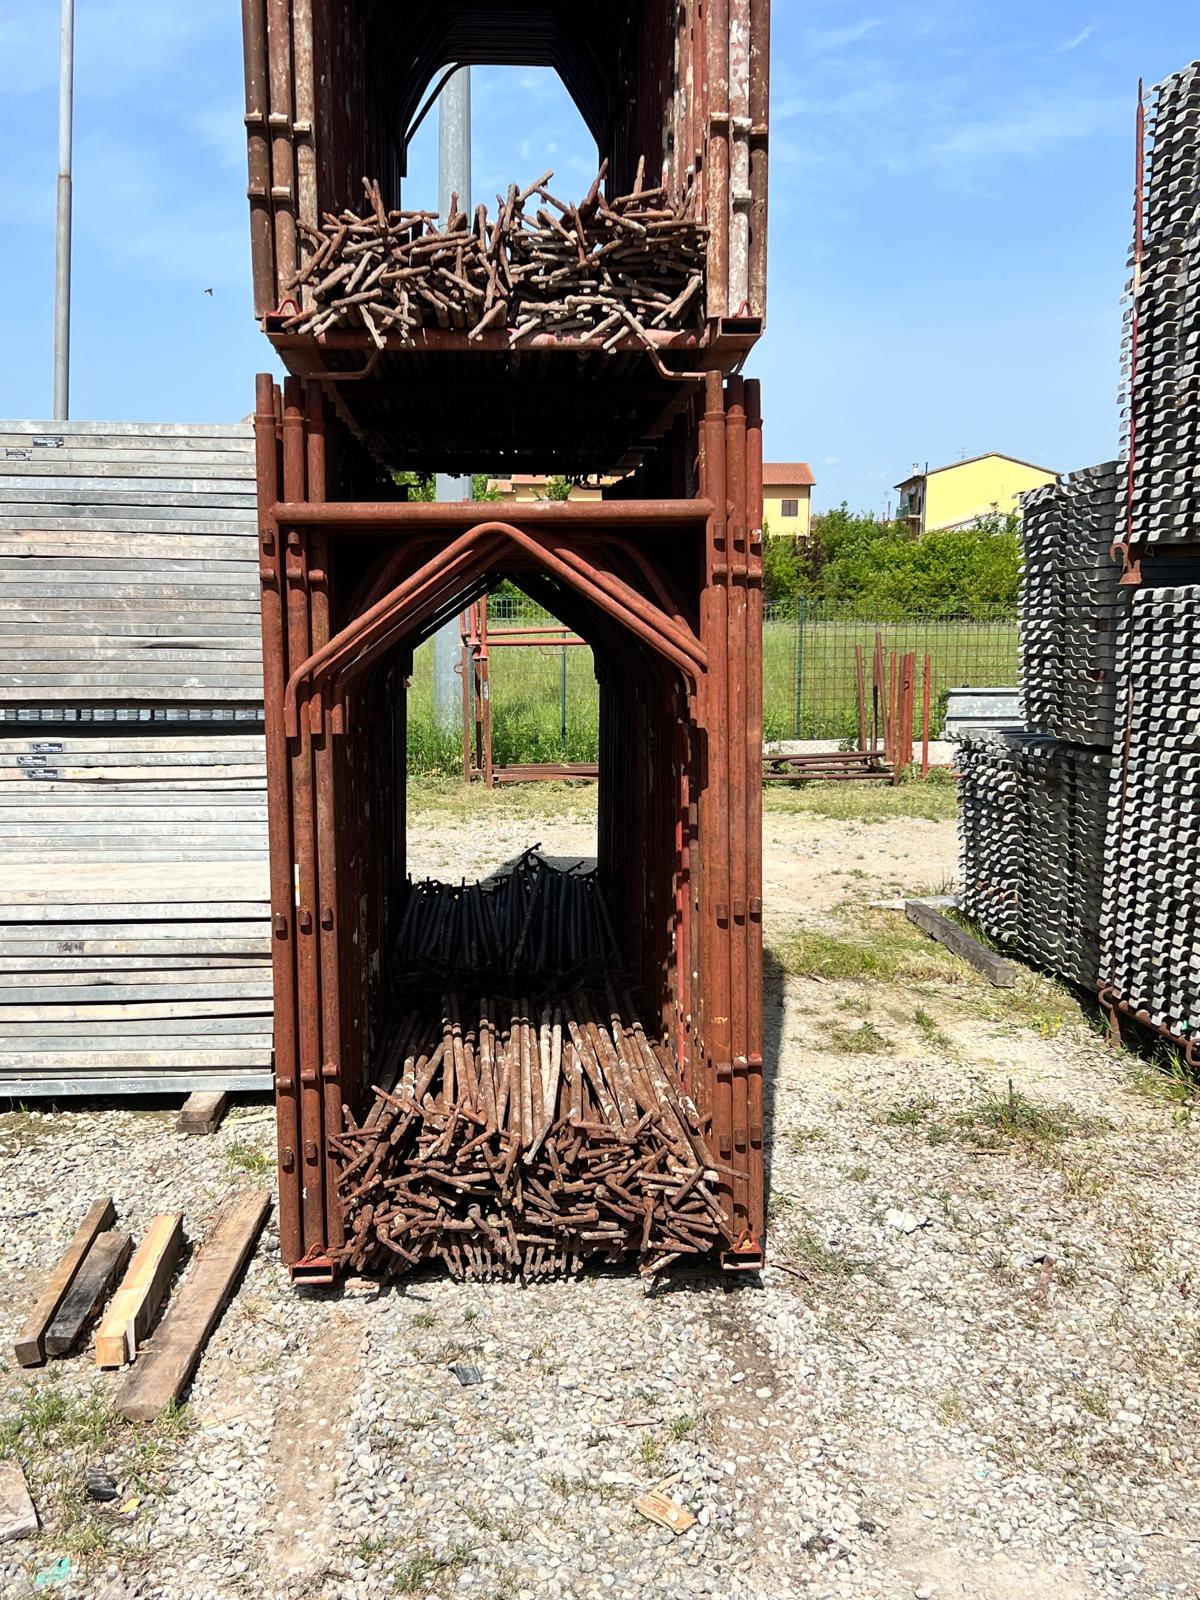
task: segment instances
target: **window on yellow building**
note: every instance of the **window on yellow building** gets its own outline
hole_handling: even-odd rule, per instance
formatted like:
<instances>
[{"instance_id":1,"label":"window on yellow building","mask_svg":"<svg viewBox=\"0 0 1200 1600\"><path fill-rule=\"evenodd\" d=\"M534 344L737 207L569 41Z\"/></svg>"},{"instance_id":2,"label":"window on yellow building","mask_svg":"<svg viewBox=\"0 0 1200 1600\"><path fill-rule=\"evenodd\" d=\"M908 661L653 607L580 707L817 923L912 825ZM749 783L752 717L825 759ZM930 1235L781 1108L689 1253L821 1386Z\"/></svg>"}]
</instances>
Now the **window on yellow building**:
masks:
<instances>
[{"instance_id":1,"label":"window on yellow building","mask_svg":"<svg viewBox=\"0 0 1200 1600\"><path fill-rule=\"evenodd\" d=\"M784 518L796 518L799 514L799 502L795 499L783 499L781 503L781 513Z\"/></svg>"}]
</instances>

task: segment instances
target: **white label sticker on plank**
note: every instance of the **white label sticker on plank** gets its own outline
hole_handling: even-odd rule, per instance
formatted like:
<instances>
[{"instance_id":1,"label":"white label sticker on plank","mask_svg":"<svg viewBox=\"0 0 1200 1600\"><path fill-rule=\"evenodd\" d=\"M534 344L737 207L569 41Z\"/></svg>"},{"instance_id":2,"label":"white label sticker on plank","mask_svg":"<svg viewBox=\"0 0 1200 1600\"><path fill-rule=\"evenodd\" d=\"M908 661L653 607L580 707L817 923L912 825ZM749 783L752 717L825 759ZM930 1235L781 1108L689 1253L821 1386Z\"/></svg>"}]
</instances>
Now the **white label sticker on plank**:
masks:
<instances>
[{"instance_id":1,"label":"white label sticker on plank","mask_svg":"<svg viewBox=\"0 0 1200 1600\"><path fill-rule=\"evenodd\" d=\"M299 863L294 863L294 905L299 908L301 900L301 871Z\"/></svg>"}]
</instances>

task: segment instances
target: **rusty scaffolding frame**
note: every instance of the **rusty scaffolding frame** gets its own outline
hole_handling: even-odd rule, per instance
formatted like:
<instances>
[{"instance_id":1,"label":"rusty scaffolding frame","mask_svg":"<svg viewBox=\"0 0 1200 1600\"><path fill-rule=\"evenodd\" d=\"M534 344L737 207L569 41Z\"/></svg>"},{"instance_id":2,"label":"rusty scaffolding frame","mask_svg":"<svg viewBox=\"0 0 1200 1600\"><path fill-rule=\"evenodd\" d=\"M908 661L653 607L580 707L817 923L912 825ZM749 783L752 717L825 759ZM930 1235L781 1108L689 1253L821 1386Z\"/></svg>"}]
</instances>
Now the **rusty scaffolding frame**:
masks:
<instances>
[{"instance_id":1,"label":"rusty scaffolding frame","mask_svg":"<svg viewBox=\"0 0 1200 1600\"><path fill-rule=\"evenodd\" d=\"M345 1231L332 1141L365 1107L394 1005L389 959L405 897L406 696L414 649L508 577L593 648L600 688L598 876L648 1030L671 1052L710 1142L730 1270L760 1267L764 1245L762 946L762 424L759 385L735 374L764 327L769 0L536 1L521 9L475 0L388 7L379 0L243 0L255 311L291 375L282 388L259 376L255 412L270 838L281 1249L297 1280L329 1281ZM278 315L295 286L308 226L355 199L365 173L397 204L413 114L445 66L516 61L556 67L596 137L618 195L647 166L676 206L687 202L708 231L702 330L639 340L531 336L516 349L512 330L425 329L375 349L355 331L299 336ZM600 501L507 506L408 503L393 486L394 470L483 470L527 459L538 471L572 468L585 454L585 470L617 478Z\"/></svg>"}]
</instances>

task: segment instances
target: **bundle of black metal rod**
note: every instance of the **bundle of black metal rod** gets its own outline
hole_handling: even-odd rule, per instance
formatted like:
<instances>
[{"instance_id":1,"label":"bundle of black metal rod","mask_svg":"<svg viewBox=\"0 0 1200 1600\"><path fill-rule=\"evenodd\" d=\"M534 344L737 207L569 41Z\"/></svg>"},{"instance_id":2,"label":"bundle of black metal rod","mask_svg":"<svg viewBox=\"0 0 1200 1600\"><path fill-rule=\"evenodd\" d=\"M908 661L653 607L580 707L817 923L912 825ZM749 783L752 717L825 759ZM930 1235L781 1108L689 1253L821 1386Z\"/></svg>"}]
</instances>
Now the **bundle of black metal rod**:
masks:
<instances>
[{"instance_id":1,"label":"bundle of black metal rod","mask_svg":"<svg viewBox=\"0 0 1200 1600\"><path fill-rule=\"evenodd\" d=\"M372 1108L360 1126L347 1114L347 1129L330 1143L341 1168L338 1183L346 1239L333 1258L353 1270L396 1275L428 1262L441 1263L455 1278L531 1278L575 1273L590 1256L612 1261L636 1253L643 1274L657 1274L675 1261L706 1256L728 1240L728 1223L714 1193L720 1175L704 1140L698 1115L665 1050L646 1035L628 992L608 981L570 990L540 1006L483 993L442 995L440 1015L407 1015L390 1036Z\"/></svg>"},{"instance_id":2,"label":"bundle of black metal rod","mask_svg":"<svg viewBox=\"0 0 1200 1600\"><path fill-rule=\"evenodd\" d=\"M533 848L525 852L510 870L483 883L452 885L430 880L410 884L409 896L396 943L393 972L398 983L447 988L462 974L470 974L472 982L509 986L517 978L534 992L622 965L609 915L595 872L557 869Z\"/></svg>"}]
</instances>

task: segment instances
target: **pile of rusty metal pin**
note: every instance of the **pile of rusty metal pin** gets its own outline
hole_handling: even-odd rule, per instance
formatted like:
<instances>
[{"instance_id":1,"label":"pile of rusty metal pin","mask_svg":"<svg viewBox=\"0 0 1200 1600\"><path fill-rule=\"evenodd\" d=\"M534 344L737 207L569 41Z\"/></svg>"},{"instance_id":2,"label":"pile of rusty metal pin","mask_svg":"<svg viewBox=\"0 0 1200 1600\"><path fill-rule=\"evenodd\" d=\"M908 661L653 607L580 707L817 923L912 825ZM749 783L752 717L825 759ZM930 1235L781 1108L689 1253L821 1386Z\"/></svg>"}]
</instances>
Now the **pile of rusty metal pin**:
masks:
<instances>
[{"instance_id":1,"label":"pile of rusty metal pin","mask_svg":"<svg viewBox=\"0 0 1200 1600\"><path fill-rule=\"evenodd\" d=\"M363 178L368 210L326 215L320 228L302 227L308 257L288 287L301 298L300 308L282 324L289 331L319 336L333 330L361 327L381 350L393 336L408 344L422 327L467 331L472 340L489 332L506 333L514 347L531 335L582 336L612 347L632 337L657 356L651 333L697 329L702 315L707 228L693 219L692 191L674 203L663 188L644 188L642 164L633 193L608 200L602 191L607 162L584 199L573 205L557 199L548 187L552 171L524 190L511 185L506 198L498 196L495 218L480 204L472 217L458 209L456 195L444 224L431 212L386 210L377 181Z\"/></svg>"},{"instance_id":2,"label":"pile of rusty metal pin","mask_svg":"<svg viewBox=\"0 0 1200 1600\"><path fill-rule=\"evenodd\" d=\"M727 1221L715 1193L720 1173L704 1139L698 1115L665 1049L646 1034L622 979L610 976L536 1005L526 998L446 992L437 1016L412 1010L393 1029L369 1114L331 1141L338 1163L345 1241L336 1254L348 1269L395 1275L425 1264L440 1264L457 1279L539 1278L577 1273L590 1257L609 1262L637 1254L643 1274L655 1275L678 1260L701 1260L727 1240Z\"/></svg>"}]
</instances>

